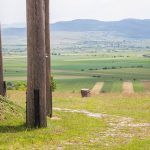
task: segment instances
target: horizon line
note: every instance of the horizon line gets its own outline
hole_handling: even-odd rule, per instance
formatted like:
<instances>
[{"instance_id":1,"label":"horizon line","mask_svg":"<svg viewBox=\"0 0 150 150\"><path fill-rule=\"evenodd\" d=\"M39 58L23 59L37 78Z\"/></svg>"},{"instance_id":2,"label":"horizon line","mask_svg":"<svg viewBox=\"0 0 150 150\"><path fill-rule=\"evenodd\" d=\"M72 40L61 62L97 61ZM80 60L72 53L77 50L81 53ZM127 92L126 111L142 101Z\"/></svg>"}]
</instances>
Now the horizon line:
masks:
<instances>
[{"instance_id":1,"label":"horizon line","mask_svg":"<svg viewBox=\"0 0 150 150\"><path fill-rule=\"evenodd\" d=\"M52 24L53 24L61 22L68 22L78 20L91 20L95 21L108 22L116 22L126 20L150 20L150 18L143 19L139 18L126 18L115 20L102 20L94 19L88 18L90 19L86 18L87 19L84 18L82 19L78 19L66 20L62 20L54 22L49 23ZM26 24L26 22L19 22L7 23L9 24L5 23L3 25L2 21L1 24L2 26L7 25L20 24Z\"/></svg>"}]
</instances>

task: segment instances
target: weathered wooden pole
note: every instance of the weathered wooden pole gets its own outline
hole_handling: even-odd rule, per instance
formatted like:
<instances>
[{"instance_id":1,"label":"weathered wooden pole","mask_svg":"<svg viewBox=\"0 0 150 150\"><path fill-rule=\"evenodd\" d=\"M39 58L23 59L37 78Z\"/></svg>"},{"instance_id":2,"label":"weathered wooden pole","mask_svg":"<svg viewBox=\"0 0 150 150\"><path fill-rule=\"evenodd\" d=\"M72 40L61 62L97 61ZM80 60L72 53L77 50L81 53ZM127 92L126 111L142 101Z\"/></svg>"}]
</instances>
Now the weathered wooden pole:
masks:
<instances>
[{"instance_id":1,"label":"weathered wooden pole","mask_svg":"<svg viewBox=\"0 0 150 150\"><path fill-rule=\"evenodd\" d=\"M44 0L45 2L45 36L46 52L46 93L47 109L47 115L51 117L52 117L52 92L50 84L51 76L51 60L50 45L50 36L49 21L49 0Z\"/></svg>"},{"instance_id":2,"label":"weathered wooden pole","mask_svg":"<svg viewBox=\"0 0 150 150\"><path fill-rule=\"evenodd\" d=\"M3 62L2 49L2 45L1 32L1 23L0 25L0 95L5 96L6 94L6 86L4 81L3 80Z\"/></svg>"},{"instance_id":3,"label":"weathered wooden pole","mask_svg":"<svg viewBox=\"0 0 150 150\"><path fill-rule=\"evenodd\" d=\"M27 107L26 120L27 126L32 127L45 127L47 126L47 122L46 115L47 117L46 100L46 66L45 45L45 5L44 0L26 0L27 6L27 51L28 63L27 84Z\"/></svg>"}]
</instances>

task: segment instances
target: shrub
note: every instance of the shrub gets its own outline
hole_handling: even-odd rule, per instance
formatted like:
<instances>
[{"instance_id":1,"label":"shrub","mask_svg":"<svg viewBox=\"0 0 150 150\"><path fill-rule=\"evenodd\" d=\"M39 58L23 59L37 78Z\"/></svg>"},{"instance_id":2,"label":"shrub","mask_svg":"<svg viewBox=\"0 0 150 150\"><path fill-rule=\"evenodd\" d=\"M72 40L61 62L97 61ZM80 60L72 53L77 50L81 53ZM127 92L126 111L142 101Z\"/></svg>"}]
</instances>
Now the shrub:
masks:
<instances>
[{"instance_id":1,"label":"shrub","mask_svg":"<svg viewBox=\"0 0 150 150\"><path fill-rule=\"evenodd\" d=\"M25 81L11 81L13 82L8 82L6 83L7 87L7 90L26 90L27 86L27 85Z\"/></svg>"},{"instance_id":2,"label":"shrub","mask_svg":"<svg viewBox=\"0 0 150 150\"><path fill-rule=\"evenodd\" d=\"M143 66L142 65L138 65L137 68L143 68Z\"/></svg>"},{"instance_id":3,"label":"shrub","mask_svg":"<svg viewBox=\"0 0 150 150\"><path fill-rule=\"evenodd\" d=\"M106 67L101 68L104 70L105 70L109 69Z\"/></svg>"},{"instance_id":4,"label":"shrub","mask_svg":"<svg viewBox=\"0 0 150 150\"><path fill-rule=\"evenodd\" d=\"M94 75L91 77L97 78L101 78L101 76L99 75Z\"/></svg>"},{"instance_id":5,"label":"shrub","mask_svg":"<svg viewBox=\"0 0 150 150\"><path fill-rule=\"evenodd\" d=\"M27 83L24 81L11 81L13 82L8 82L6 83L7 89L8 90L26 90L27 88ZM50 82L52 89L53 92L56 88L56 82L53 78L52 76L51 78L51 82Z\"/></svg>"},{"instance_id":6,"label":"shrub","mask_svg":"<svg viewBox=\"0 0 150 150\"><path fill-rule=\"evenodd\" d=\"M56 82L53 77L51 77L50 84L53 92L54 91L56 90Z\"/></svg>"}]
</instances>

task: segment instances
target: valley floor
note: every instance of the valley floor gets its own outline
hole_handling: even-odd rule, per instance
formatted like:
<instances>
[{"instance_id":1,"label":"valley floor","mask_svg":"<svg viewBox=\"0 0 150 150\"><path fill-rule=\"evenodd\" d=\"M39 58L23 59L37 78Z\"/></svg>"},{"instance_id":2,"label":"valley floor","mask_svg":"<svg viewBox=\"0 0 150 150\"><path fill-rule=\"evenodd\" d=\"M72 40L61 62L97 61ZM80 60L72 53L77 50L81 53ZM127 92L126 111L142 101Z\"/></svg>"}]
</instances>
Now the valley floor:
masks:
<instances>
[{"instance_id":1,"label":"valley floor","mask_svg":"<svg viewBox=\"0 0 150 150\"><path fill-rule=\"evenodd\" d=\"M83 150L87 149L118 150L149 150L150 144L150 93L122 94L109 94L102 94L90 97L91 98L81 98L80 94L74 93L62 92L64 93L56 92L53 95L53 105L54 113L52 119L48 118L48 127L45 129L36 129L32 130L26 128L24 124L25 118L25 91L8 91L8 97L11 101L10 102L5 100L0 102L1 109L0 110L0 149L40 149L47 150L52 149L61 150L65 149L70 150L79 149ZM15 104L11 103L12 100Z\"/></svg>"}]
</instances>

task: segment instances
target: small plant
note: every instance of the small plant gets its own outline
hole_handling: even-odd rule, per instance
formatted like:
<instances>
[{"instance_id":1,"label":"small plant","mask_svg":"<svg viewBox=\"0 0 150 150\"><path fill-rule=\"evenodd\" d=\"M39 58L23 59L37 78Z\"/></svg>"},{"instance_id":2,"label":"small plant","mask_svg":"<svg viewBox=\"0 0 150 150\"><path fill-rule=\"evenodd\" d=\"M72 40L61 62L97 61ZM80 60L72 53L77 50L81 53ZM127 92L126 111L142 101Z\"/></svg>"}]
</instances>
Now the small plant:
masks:
<instances>
[{"instance_id":1,"label":"small plant","mask_svg":"<svg viewBox=\"0 0 150 150\"><path fill-rule=\"evenodd\" d=\"M50 82L50 83L52 91L54 92L56 89L56 82L52 76Z\"/></svg>"}]
</instances>

